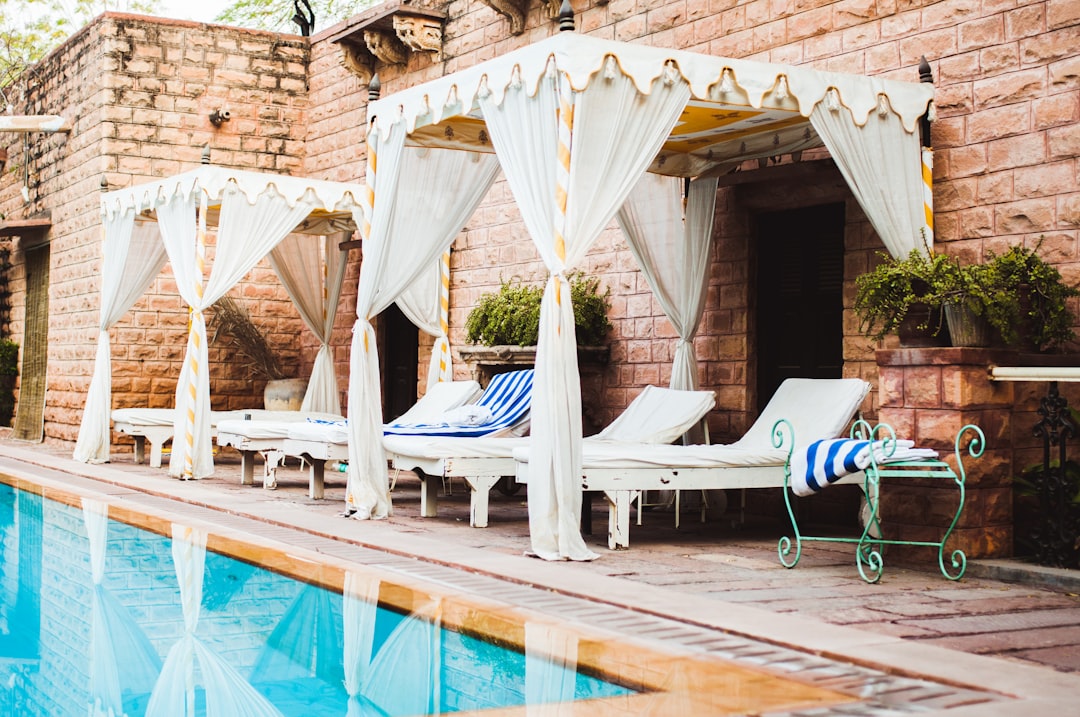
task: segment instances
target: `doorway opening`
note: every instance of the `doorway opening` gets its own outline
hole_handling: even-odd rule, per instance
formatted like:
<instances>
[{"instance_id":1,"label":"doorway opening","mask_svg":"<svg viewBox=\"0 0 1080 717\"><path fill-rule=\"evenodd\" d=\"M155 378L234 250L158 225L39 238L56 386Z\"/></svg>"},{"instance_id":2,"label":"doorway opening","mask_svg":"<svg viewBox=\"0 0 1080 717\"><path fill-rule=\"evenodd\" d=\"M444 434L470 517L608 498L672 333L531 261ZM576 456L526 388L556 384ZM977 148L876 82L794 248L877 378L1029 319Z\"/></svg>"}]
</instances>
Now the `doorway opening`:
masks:
<instances>
[{"instance_id":1,"label":"doorway opening","mask_svg":"<svg viewBox=\"0 0 1080 717\"><path fill-rule=\"evenodd\" d=\"M418 329L394 303L379 314L377 339L380 350L380 371L382 379L383 409L384 422L389 422L405 413L417 400L419 336Z\"/></svg>"}]
</instances>

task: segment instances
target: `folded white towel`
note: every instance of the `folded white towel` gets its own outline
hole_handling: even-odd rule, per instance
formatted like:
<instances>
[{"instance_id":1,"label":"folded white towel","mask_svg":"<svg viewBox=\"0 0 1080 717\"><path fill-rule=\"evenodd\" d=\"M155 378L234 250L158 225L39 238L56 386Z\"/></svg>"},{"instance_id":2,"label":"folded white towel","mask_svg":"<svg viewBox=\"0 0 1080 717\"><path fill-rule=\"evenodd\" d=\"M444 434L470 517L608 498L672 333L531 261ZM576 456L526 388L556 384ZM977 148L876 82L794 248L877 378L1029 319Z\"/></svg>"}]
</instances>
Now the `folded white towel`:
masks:
<instances>
[{"instance_id":1,"label":"folded white towel","mask_svg":"<svg viewBox=\"0 0 1080 717\"><path fill-rule=\"evenodd\" d=\"M473 404L468 404L447 411L440 415L435 423L444 423L451 426L477 426L487 424L493 420L492 412L489 407Z\"/></svg>"},{"instance_id":2,"label":"folded white towel","mask_svg":"<svg viewBox=\"0 0 1080 717\"><path fill-rule=\"evenodd\" d=\"M791 487L797 496L810 496L847 475L866 469L871 463L871 444L873 452L873 462L878 464L935 458L939 455L934 449L915 448L912 440L900 440L887 442L847 439L829 439L812 442L805 450L795 450L791 460ZM886 454L887 449L894 449L890 454Z\"/></svg>"}]
</instances>

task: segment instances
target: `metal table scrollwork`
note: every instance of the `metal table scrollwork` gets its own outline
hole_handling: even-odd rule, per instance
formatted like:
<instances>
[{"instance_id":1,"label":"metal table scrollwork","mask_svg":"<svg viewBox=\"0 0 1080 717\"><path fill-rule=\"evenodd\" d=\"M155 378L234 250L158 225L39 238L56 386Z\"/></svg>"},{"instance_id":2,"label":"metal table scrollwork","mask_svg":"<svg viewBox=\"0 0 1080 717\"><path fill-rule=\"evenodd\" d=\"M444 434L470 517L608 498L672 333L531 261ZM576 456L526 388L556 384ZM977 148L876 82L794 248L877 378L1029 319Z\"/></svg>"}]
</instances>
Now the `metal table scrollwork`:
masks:
<instances>
[{"instance_id":1,"label":"metal table scrollwork","mask_svg":"<svg viewBox=\"0 0 1080 717\"><path fill-rule=\"evenodd\" d=\"M945 545L958 522L964 506L966 475L963 460L965 434L972 434L966 445L966 451L973 459L981 456L985 448L984 434L978 426L969 423L959 430L954 440L955 470L945 460L931 459L877 463L872 450L870 464L862 473L861 486L868 510L862 534L858 537L809 536L801 534L792 504L792 493L790 489L790 457L786 468L785 501L795 539L785 536L780 539L778 549L780 562L787 568L793 568L800 560L803 542L851 543L856 545L856 565L861 578L868 583L878 583L883 571L883 550L886 545L937 547L940 572L949 580L959 580L966 570L966 554L960 549L953 550L947 560ZM881 479L908 478L951 480L958 488L958 503L951 522L939 541L911 541L884 538L880 522L879 502ZM860 419L852 426L851 439L881 441L883 454L890 457L896 449L896 436L891 426L881 423L874 427Z\"/></svg>"},{"instance_id":2,"label":"metal table scrollwork","mask_svg":"<svg viewBox=\"0 0 1080 717\"><path fill-rule=\"evenodd\" d=\"M1031 538L1035 551L1035 560L1042 565L1071 568L1077 568L1077 542L1080 538L1080 524L1072 505L1078 487L1071 484L1067 471L1067 440L1078 435L1077 427L1071 418L1066 399L1059 392L1059 382L1080 382L1080 366L1032 366L1004 367L996 366L991 369L991 378L996 381L1048 382L1047 394L1040 400L1038 411L1040 419L1033 427L1033 434L1043 441L1042 469L1037 487L1041 522L1033 530Z\"/></svg>"}]
</instances>

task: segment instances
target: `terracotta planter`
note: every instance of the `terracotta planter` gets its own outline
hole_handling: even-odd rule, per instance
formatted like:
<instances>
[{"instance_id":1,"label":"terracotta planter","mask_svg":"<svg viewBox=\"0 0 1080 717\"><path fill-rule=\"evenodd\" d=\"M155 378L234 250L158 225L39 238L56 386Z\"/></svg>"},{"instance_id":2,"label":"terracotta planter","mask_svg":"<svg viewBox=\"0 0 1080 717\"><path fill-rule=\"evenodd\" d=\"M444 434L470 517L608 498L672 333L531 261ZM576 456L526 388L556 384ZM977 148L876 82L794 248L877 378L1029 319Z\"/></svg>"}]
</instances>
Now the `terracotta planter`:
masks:
<instances>
[{"instance_id":1,"label":"terracotta planter","mask_svg":"<svg viewBox=\"0 0 1080 717\"><path fill-rule=\"evenodd\" d=\"M933 311L927 304L914 304L909 309L903 321L897 328L897 333L901 346L907 348L941 347L950 345L949 331L943 316L941 316L940 309Z\"/></svg>"},{"instance_id":2,"label":"terracotta planter","mask_svg":"<svg viewBox=\"0 0 1080 717\"><path fill-rule=\"evenodd\" d=\"M304 379L281 379L268 381L264 393L264 408L268 410L287 411L296 411L300 410L308 382Z\"/></svg>"}]
</instances>

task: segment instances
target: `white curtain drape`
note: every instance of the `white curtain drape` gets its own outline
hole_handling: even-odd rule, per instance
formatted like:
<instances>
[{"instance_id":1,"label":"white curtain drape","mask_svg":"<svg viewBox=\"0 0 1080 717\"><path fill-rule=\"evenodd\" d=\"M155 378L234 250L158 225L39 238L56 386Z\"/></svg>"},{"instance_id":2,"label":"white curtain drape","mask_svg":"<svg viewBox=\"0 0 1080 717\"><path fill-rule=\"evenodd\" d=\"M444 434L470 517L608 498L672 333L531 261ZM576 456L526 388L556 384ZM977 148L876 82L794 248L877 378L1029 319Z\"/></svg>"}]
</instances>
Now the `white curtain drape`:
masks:
<instances>
[{"instance_id":1,"label":"white curtain drape","mask_svg":"<svg viewBox=\"0 0 1080 717\"><path fill-rule=\"evenodd\" d=\"M879 110L870 113L864 126L856 125L850 111L841 104L835 90L830 90L811 112L809 119L817 134L821 137L854 195L889 252L895 258L905 258L913 250L932 251L932 237L925 232L924 186L919 133L906 131L900 117L890 110L885 96L879 96Z\"/></svg>"},{"instance_id":2,"label":"white curtain drape","mask_svg":"<svg viewBox=\"0 0 1080 717\"><path fill-rule=\"evenodd\" d=\"M598 556L587 548L580 534L582 441L580 391L573 311L566 275L580 260L613 217L670 132L690 95L688 86L671 67L654 83L651 93L643 96L610 57L601 73L576 98L551 65L531 98L521 82L509 86L500 105L482 93L479 101L495 149L525 223L550 273L542 302L533 394L529 496L530 531L533 553L545 559L591 560Z\"/></svg>"},{"instance_id":3,"label":"white curtain drape","mask_svg":"<svg viewBox=\"0 0 1080 717\"><path fill-rule=\"evenodd\" d=\"M185 633L170 649L146 709L146 717L193 717L197 714L204 714L208 717L281 717L281 712L271 704L229 663L214 652L196 636L202 599L207 533L199 529L172 524L172 554L179 586ZM205 711L196 709L196 674L201 678Z\"/></svg>"},{"instance_id":4,"label":"white curtain drape","mask_svg":"<svg viewBox=\"0 0 1080 717\"><path fill-rule=\"evenodd\" d=\"M371 193L368 220L358 215L355 222L363 228L364 254L358 288L357 313L350 354L349 423L349 467L345 510L359 519L387 518L392 512L385 455L382 444L381 392L377 350L372 320L437 261L475 210L495 178L499 167L495 157L467 152L404 147L405 127L400 120L383 127L373 123L368 136L368 186Z\"/></svg>"},{"instance_id":5,"label":"white curtain drape","mask_svg":"<svg viewBox=\"0 0 1080 717\"><path fill-rule=\"evenodd\" d=\"M444 252L435 266L421 274L397 299L396 303L409 320L421 330L435 338L430 359L426 385L429 389L434 383L453 380L453 367L448 336L449 282L449 252Z\"/></svg>"},{"instance_id":6,"label":"white curtain drape","mask_svg":"<svg viewBox=\"0 0 1080 717\"><path fill-rule=\"evenodd\" d=\"M128 612L104 586L105 559L107 550L108 506L106 502L82 498L84 524L87 531L93 592L91 609L92 613L90 695L89 717L120 717L125 714L123 707L123 694L125 686L132 695L149 694L157 679L161 668L160 659L147 638Z\"/></svg>"},{"instance_id":7,"label":"white curtain drape","mask_svg":"<svg viewBox=\"0 0 1080 717\"><path fill-rule=\"evenodd\" d=\"M341 414L341 401L332 354L329 344L342 288L346 265L346 254L338 246L348 235L338 234L323 237L320 242L313 237L290 234L269 253L269 261L306 325L321 343L315 361L300 410L337 414Z\"/></svg>"},{"instance_id":8,"label":"white curtain drape","mask_svg":"<svg viewBox=\"0 0 1080 717\"><path fill-rule=\"evenodd\" d=\"M101 301L97 347L92 377L87 394L79 433L73 455L76 460L93 463L107 462L110 457L110 419L112 398L111 389L111 346L109 329L122 318L161 272L168 258L156 222L136 222L134 208L103 216L102 272Z\"/></svg>"},{"instance_id":9,"label":"white curtain drape","mask_svg":"<svg viewBox=\"0 0 1080 717\"><path fill-rule=\"evenodd\" d=\"M342 614L343 626L344 683L348 697L347 717L359 717L365 713L365 699L362 692L368 680L369 668L372 657L380 584L380 580L372 576L346 572L344 581Z\"/></svg>"},{"instance_id":10,"label":"white curtain drape","mask_svg":"<svg viewBox=\"0 0 1080 717\"><path fill-rule=\"evenodd\" d=\"M177 197L158 210L159 221L181 296L190 308L190 325L185 357L176 393L176 420L169 472L173 477L200 478L213 474L213 466L210 430L210 405L205 310L221 297L311 212L316 203L306 195L292 206L272 188L261 193L252 204L235 184L229 183L223 192L213 266L204 288L206 194L200 190L201 208L199 226L191 238L193 201ZM185 221L190 227L179 227Z\"/></svg>"},{"instance_id":11,"label":"white curtain drape","mask_svg":"<svg viewBox=\"0 0 1080 717\"><path fill-rule=\"evenodd\" d=\"M525 622L525 683L526 715L536 714L541 715L550 714L551 704L568 703L574 701L578 663L578 636L570 631L543 623Z\"/></svg>"},{"instance_id":12,"label":"white curtain drape","mask_svg":"<svg viewBox=\"0 0 1080 717\"><path fill-rule=\"evenodd\" d=\"M398 623L372 660L364 691L366 697L377 709L379 715L442 715L440 674L442 646L442 601L436 596L417 597L412 612Z\"/></svg>"},{"instance_id":13,"label":"white curtain drape","mask_svg":"<svg viewBox=\"0 0 1080 717\"><path fill-rule=\"evenodd\" d=\"M712 231L718 180L715 176L692 180L683 210L683 179L646 173L639 181L619 211L617 217L628 244L654 295L679 336L673 360L670 388L684 390L698 390L699 378L693 344L704 311L712 248Z\"/></svg>"}]
</instances>

